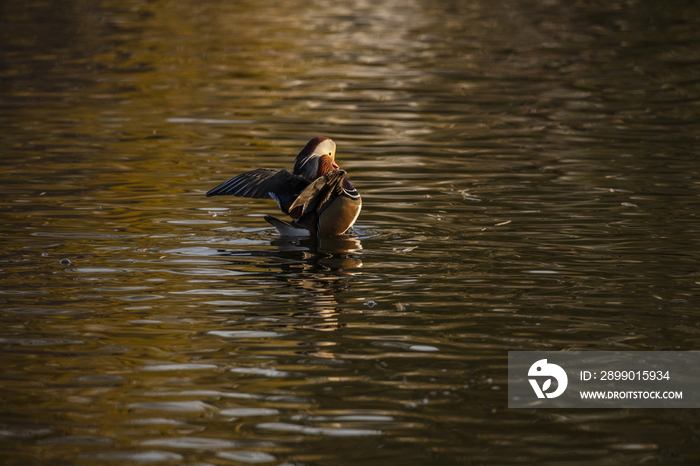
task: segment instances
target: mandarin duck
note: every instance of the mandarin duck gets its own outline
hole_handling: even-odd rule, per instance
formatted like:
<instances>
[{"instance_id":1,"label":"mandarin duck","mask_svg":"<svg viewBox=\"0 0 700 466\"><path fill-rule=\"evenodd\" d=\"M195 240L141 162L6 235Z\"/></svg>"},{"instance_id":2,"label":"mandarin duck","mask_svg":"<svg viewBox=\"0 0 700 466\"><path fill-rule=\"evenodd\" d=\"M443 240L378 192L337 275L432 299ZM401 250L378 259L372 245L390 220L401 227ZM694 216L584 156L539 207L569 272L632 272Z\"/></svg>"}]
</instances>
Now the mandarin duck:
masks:
<instances>
[{"instance_id":1,"label":"mandarin duck","mask_svg":"<svg viewBox=\"0 0 700 466\"><path fill-rule=\"evenodd\" d=\"M362 203L359 193L346 178L346 172L338 167L335 161L336 143L328 137L315 137L309 141L296 158L293 170L260 168L234 177L207 192L206 196L231 195L250 198L271 199L276 201L281 211L292 218L291 222L266 215L265 220L276 227L281 236L329 236L342 235L354 224L360 212Z\"/></svg>"}]
</instances>

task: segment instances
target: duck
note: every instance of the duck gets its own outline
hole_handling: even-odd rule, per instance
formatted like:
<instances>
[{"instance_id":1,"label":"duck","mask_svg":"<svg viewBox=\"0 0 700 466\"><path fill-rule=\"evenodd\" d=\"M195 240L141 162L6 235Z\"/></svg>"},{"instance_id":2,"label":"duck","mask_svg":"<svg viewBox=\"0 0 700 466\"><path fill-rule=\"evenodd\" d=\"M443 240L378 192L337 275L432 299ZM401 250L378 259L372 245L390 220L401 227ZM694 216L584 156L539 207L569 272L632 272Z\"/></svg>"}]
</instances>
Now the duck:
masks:
<instances>
[{"instance_id":1,"label":"duck","mask_svg":"<svg viewBox=\"0 0 700 466\"><path fill-rule=\"evenodd\" d=\"M264 219L278 230L280 236L290 237L309 236L337 236L345 234L354 224L360 213L363 199L347 178L347 172L339 167L335 160L336 144L330 137L313 137L297 156L292 170L286 169L260 168L235 176L207 192L206 196L232 195L239 197L274 200L282 212L292 218L289 222L266 214Z\"/></svg>"}]
</instances>

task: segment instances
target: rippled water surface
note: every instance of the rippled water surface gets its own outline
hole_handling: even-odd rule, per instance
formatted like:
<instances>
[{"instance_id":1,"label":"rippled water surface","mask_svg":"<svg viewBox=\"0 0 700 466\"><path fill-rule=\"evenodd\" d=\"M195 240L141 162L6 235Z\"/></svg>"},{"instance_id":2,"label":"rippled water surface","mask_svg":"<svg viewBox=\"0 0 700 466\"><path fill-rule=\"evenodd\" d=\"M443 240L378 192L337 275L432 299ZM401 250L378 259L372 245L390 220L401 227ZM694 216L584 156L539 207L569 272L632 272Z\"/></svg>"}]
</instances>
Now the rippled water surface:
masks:
<instances>
[{"instance_id":1,"label":"rippled water surface","mask_svg":"<svg viewBox=\"0 0 700 466\"><path fill-rule=\"evenodd\" d=\"M6 0L0 6L0 454L3 464L230 464L345 465L698 463L700 420L697 410L507 410L507 351L511 350L700 350L700 9L695 2L435 1L102 1ZM283 240L261 217L277 210L271 201L203 196L206 191L231 176L259 167L288 167L309 138L331 136L338 145L337 160L363 196L363 211L352 234L338 238Z\"/></svg>"}]
</instances>

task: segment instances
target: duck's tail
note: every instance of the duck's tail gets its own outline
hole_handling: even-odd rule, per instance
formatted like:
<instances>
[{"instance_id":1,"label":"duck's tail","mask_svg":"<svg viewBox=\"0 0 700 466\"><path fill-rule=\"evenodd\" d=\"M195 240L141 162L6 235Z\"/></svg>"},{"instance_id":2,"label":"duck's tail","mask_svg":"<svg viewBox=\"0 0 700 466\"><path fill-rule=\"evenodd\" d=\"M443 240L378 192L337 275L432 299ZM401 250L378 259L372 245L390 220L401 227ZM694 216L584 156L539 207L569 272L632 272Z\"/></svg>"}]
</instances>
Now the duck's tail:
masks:
<instances>
[{"instance_id":1,"label":"duck's tail","mask_svg":"<svg viewBox=\"0 0 700 466\"><path fill-rule=\"evenodd\" d=\"M267 214L264 218L265 220L276 228L281 236L286 237L291 237L312 236L311 232L307 229L296 226L289 222L278 219Z\"/></svg>"}]
</instances>

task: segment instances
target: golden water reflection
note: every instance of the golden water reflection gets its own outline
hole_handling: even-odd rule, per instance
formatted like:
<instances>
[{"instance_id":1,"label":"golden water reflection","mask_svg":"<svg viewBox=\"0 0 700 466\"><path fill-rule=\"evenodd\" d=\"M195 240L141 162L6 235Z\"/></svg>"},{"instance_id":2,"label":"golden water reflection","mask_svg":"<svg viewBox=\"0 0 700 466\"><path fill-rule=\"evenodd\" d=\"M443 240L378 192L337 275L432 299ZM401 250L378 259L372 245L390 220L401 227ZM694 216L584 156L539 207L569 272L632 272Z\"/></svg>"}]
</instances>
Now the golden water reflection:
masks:
<instances>
[{"instance_id":1,"label":"golden water reflection","mask_svg":"<svg viewBox=\"0 0 700 466\"><path fill-rule=\"evenodd\" d=\"M295 317L300 317L306 320L311 319L319 322L302 324L298 328L322 331L332 331L340 327L338 316L342 311L342 307L335 297L344 293L350 285L349 281L355 274L355 269L362 267L361 251L362 247L360 239L351 236L314 238L303 241L281 238L273 241L272 245L276 246L281 255L288 251L301 252L302 256L301 260L289 262L281 265L285 282L289 285L290 292L296 295L294 302L289 302L292 306L303 311L295 313Z\"/></svg>"}]
</instances>

